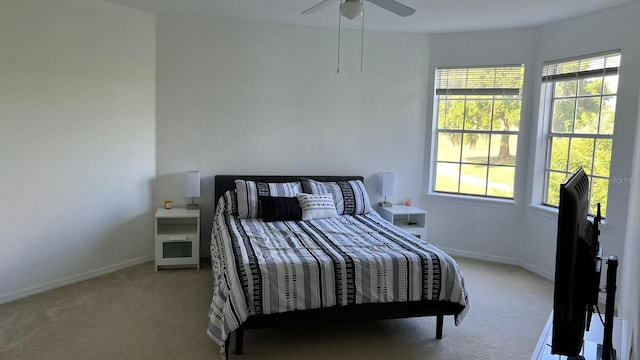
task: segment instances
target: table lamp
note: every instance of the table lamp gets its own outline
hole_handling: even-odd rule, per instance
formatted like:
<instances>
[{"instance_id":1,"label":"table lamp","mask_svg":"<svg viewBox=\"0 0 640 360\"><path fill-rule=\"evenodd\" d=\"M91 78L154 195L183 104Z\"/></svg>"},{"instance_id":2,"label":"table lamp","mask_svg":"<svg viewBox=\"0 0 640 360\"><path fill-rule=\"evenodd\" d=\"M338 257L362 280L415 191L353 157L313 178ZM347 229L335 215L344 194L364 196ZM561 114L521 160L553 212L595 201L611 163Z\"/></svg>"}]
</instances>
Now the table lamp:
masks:
<instances>
[{"instance_id":1,"label":"table lamp","mask_svg":"<svg viewBox=\"0 0 640 360\"><path fill-rule=\"evenodd\" d=\"M185 176L185 197L191 197L191 204L187 204L187 209L192 210L198 209L199 205L194 203L194 197L200 197L200 172L196 170L194 171L186 171Z\"/></svg>"},{"instance_id":2,"label":"table lamp","mask_svg":"<svg viewBox=\"0 0 640 360\"><path fill-rule=\"evenodd\" d=\"M385 197L384 201L379 203L380 206L385 207L390 207L393 205L389 202L387 202L387 196L393 195L394 189L394 174L390 172L379 173L378 180L378 187L379 193Z\"/></svg>"}]
</instances>

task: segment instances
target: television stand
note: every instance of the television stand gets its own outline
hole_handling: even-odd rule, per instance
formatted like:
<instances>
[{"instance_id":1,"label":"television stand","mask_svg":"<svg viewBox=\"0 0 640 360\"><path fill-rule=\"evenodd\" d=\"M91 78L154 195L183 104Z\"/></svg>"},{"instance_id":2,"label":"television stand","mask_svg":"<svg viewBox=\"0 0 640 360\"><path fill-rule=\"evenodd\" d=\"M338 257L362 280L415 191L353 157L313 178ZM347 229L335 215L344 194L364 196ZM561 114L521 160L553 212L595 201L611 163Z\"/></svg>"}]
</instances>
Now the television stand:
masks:
<instances>
[{"instance_id":1,"label":"television stand","mask_svg":"<svg viewBox=\"0 0 640 360\"><path fill-rule=\"evenodd\" d=\"M549 347L549 353L544 357L535 359L545 360L547 359L552 360L556 360L560 359L565 360L603 360L603 352L604 346L597 342L586 340L584 342L582 352L583 355L581 355L574 357L570 357L550 354L551 342L551 334L547 338L545 346ZM617 353L615 349L612 349L610 354L611 354L610 360L628 360L626 359L617 357Z\"/></svg>"},{"instance_id":2,"label":"television stand","mask_svg":"<svg viewBox=\"0 0 640 360\"><path fill-rule=\"evenodd\" d=\"M583 346L583 356L569 357L563 357L569 360L603 360L603 352L604 346L598 343L593 341L585 340ZM612 349L610 353L611 354L610 359L613 360L622 360L617 357L616 350ZM547 341L549 348L551 345L551 336L549 336ZM553 355L555 359L559 359L564 358L557 355Z\"/></svg>"},{"instance_id":3,"label":"television stand","mask_svg":"<svg viewBox=\"0 0 640 360\"><path fill-rule=\"evenodd\" d=\"M593 314L592 319L591 326L589 331L585 332L584 354L586 360L598 360L598 348L602 348L600 344L603 338L604 328L598 314ZM578 358L568 358L564 356L555 355L551 354L551 340L553 317L553 313L551 313L531 357L531 360L572 360ZM613 346L616 350L616 360L628 360L628 344L630 344L630 334L626 320L620 318L614 317L612 334L613 342Z\"/></svg>"},{"instance_id":4,"label":"television stand","mask_svg":"<svg viewBox=\"0 0 640 360\"><path fill-rule=\"evenodd\" d=\"M607 261L607 274L605 291L606 293L606 304L603 337L603 344L597 353L597 359L608 360L617 360L615 348L613 345L613 326L615 302L615 293L617 289L617 278L618 258L614 256L610 256Z\"/></svg>"}]
</instances>

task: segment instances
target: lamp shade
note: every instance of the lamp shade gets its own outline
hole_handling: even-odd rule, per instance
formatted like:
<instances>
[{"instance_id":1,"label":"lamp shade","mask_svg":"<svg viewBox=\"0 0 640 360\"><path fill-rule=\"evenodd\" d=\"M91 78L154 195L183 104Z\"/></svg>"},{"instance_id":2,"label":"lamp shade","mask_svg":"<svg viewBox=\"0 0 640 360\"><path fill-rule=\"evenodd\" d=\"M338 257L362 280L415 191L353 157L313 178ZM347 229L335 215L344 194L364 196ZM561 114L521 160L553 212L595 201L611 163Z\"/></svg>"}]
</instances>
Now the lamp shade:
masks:
<instances>
[{"instance_id":1,"label":"lamp shade","mask_svg":"<svg viewBox=\"0 0 640 360\"><path fill-rule=\"evenodd\" d=\"M196 170L197 171L186 171L185 176L185 197L200 197L200 172Z\"/></svg>"},{"instance_id":2,"label":"lamp shade","mask_svg":"<svg viewBox=\"0 0 640 360\"><path fill-rule=\"evenodd\" d=\"M393 195L394 189L394 174L390 172L379 173L378 182L378 190L381 195L388 196Z\"/></svg>"}]
</instances>

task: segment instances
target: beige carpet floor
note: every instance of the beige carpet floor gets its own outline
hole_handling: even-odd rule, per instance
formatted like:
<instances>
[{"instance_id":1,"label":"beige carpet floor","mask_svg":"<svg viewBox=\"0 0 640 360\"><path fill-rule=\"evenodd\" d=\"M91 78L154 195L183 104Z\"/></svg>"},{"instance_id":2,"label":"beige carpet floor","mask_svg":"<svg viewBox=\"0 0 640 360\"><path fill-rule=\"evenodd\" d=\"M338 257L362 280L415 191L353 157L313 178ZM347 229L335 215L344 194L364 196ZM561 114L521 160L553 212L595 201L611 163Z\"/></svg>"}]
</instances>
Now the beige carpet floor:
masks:
<instances>
[{"instance_id":1,"label":"beige carpet floor","mask_svg":"<svg viewBox=\"0 0 640 360\"><path fill-rule=\"evenodd\" d=\"M100 277L43 293L0 306L0 359L219 359L218 349L206 334L212 285L210 268L154 271L153 263L146 263ZM459 262L470 294L471 308L461 325L456 327L451 317L445 317L444 336L442 340L435 340L435 318L423 318L361 322L335 325L311 326L245 331L244 355L231 355L229 359L393 359L476 359L529 359L550 312L552 304L552 283L518 267L460 258Z\"/></svg>"}]
</instances>

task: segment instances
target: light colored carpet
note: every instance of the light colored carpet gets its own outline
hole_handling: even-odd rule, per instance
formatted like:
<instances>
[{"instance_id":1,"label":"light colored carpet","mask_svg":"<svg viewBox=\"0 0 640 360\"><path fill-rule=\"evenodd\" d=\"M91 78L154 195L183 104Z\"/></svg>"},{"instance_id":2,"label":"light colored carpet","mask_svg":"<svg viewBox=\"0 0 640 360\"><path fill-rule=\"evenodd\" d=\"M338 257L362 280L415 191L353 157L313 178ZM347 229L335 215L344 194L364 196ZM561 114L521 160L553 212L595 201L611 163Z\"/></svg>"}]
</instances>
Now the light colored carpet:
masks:
<instances>
[{"instance_id":1,"label":"light colored carpet","mask_svg":"<svg viewBox=\"0 0 640 360\"><path fill-rule=\"evenodd\" d=\"M211 271L205 266L202 270L188 269L154 271L153 263L147 263L98 278L71 285L0 306L0 359L219 359L218 349L206 334L208 308L211 298ZM456 328L451 317L445 317L443 340L435 340L435 318L422 318L361 322L335 325L311 326L245 331L244 355L231 355L229 359L423 359L529 359L551 310L553 293L552 283L518 267L459 258L470 296L471 308L461 325Z\"/></svg>"}]
</instances>

